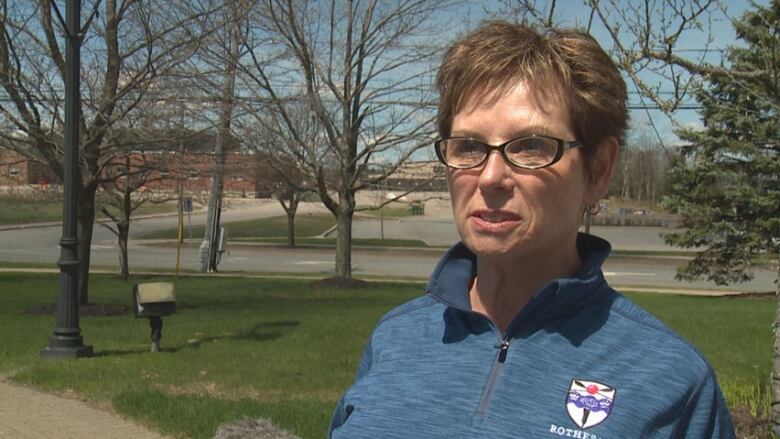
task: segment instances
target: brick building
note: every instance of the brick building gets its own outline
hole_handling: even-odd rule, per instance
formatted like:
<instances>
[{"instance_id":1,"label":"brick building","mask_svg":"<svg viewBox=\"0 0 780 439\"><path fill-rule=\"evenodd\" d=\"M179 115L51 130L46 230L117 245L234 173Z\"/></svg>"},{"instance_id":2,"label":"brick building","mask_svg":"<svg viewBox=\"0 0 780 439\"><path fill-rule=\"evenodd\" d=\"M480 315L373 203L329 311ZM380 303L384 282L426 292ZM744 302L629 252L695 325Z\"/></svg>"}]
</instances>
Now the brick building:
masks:
<instances>
[{"instance_id":1,"label":"brick building","mask_svg":"<svg viewBox=\"0 0 780 439\"><path fill-rule=\"evenodd\" d=\"M31 160L22 154L14 151L4 149L0 149L0 187L13 188L34 185L40 185L59 184L60 180L52 170L46 165L36 161Z\"/></svg>"},{"instance_id":2,"label":"brick building","mask_svg":"<svg viewBox=\"0 0 780 439\"><path fill-rule=\"evenodd\" d=\"M207 150L214 148L209 144L200 141L203 145L190 145L187 150L166 149L162 147L133 151L123 155L117 155L104 169L104 175L108 178L117 178L121 184L123 179L144 175L145 189L170 193L177 192L180 184L185 194L199 195L207 194L211 189L215 155ZM262 155L242 152L231 152L226 154L223 187L223 192L230 196L270 197L278 180L272 168L266 164ZM34 185L59 184L59 180L47 165L30 160L23 155L9 150L0 149L0 187L13 188ZM406 162L386 180L383 190L446 191L445 168L437 161Z\"/></svg>"},{"instance_id":3,"label":"brick building","mask_svg":"<svg viewBox=\"0 0 780 439\"><path fill-rule=\"evenodd\" d=\"M213 153L157 151L152 152L132 152L125 156L117 156L105 171L107 177L126 178L127 175L132 176L144 175L146 189L167 192L176 192L180 185L186 194L207 194L211 189L215 157ZM246 153L227 153L225 159L223 189L224 193L235 196L254 196L269 195L273 185L270 168L263 165L263 161L259 155Z\"/></svg>"},{"instance_id":4,"label":"brick building","mask_svg":"<svg viewBox=\"0 0 780 439\"><path fill-rule=\"evenodd\" d=\"M116 179L120 183L129 178L143 178L145 189L166 192L176 192L181 185L186 194L206 194L211 190L213 170L215 161L214 148L216 137L213 133L195 133L191 131L141 132L124 131L117 134L117 141L127 145L128 152L116 154L102 171L107 180ZM269 196L274 186L273 173L263 162L260 155L240 151L238 139L232 138L227 142L223 186L224 193L233 196ZM0 187L11 189L41 185L60 184L60 180L47 165L31 160L22 154L0 147Z\"/></svg>"}]
</instances>

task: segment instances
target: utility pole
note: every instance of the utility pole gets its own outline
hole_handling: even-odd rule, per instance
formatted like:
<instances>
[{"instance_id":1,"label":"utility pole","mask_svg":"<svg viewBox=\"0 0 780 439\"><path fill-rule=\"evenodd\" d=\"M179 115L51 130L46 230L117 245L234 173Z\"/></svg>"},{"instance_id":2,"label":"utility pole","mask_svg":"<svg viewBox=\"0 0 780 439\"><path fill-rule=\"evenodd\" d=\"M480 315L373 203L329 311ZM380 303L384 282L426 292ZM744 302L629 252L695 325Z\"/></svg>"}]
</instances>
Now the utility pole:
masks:
<instances>
[{"instance_id":1,"label":"utility pole","mask_svg":"<svg viewBox=\"0 0 780 439\"><path fill-rule=\"evenodd\" d=\"M50 4L55 10L65 29L66 47L65 94L65 125L63 171L64 201L63 206L63 232L60 242L61 252L58 264L60 268L60 287L56 310L56 324L48 347L39 352L42 358L68 358L89 357L93 355L93 347L84 345L79 324L78 281L79 258L78 253L77 220L78 196L76 191L79 177L78 159L80 91L80 47L83 30L87 28L94 14L90 17L84 29L80 29L80 19L81 5L80 0L67 0L66 16L64 20L54 0Z\"/></svg>"},{"instance_id":2,"label":"utility pole","mask_svg":"<svg viewBox=\"0 0 780 439\"><path fill-rule=\"evenodd\" d=\"M220 220L222 207L225 152L230 136L230 128L234 104L234 96L241 27L240 26L239 1L234 1L230 10L229 25L227 36L227 56L222 91L222 100L219 125L215 149L215 161L212 179L212 187L209 200L206 225L204 233L204 240L200 247L201 267L202 272L217 272L217 262L218 243L220 235Z\"/></svg>"},{"instance_id":3,"label":"utility pole","mask_svg":"<svg viewBox=\"0 0 780 439\"><path fill-rule=\"evenodd\" d=\"M384 208L386 188L386 184L387 177L385 176L380 184L381 188L380 213L380 240L384 241ZM382 172L385 172L384 167Z\"/></svg>"}]
</instances>

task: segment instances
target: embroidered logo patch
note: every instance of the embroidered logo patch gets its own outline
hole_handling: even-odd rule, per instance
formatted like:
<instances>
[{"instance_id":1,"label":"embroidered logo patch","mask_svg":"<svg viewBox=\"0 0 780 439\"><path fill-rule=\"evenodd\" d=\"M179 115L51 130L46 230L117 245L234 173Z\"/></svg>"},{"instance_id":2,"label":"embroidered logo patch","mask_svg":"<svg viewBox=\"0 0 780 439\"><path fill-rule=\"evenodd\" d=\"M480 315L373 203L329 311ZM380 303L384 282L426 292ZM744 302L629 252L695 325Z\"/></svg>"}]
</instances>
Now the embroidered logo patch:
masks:
<instances>
[{"instance_id":1,"label":"embroidered logo patch","mask_svg":"<svg viewBox=\"0 0 780 439\"><path fill-rule=\"evenodd\" d=\"M571 384L567 397L566 404L567 413L577 426L584 429L592 427L599 424L605 420L611 412L616 392L616 390L610 386L598 382L574 379Z\"/></svg>"}]
</instances>

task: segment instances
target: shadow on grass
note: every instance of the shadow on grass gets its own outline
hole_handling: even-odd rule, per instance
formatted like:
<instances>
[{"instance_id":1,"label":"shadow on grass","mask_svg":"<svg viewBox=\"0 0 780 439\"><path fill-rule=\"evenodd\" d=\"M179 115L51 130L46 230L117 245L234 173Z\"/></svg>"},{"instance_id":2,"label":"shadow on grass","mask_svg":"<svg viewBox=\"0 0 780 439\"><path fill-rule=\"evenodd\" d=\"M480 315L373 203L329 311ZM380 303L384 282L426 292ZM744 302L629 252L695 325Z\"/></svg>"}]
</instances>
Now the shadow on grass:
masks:
<instances>
[{"instance_id":1,"label":"shadow on grass","mask_svg":"<svg viewBox=\"0 0 780 439\"><path fill-rule=\"evenodd\" d=\"M285 333L277 331L269 331L269 329L278 328L290 328L298 326L301 322L292 320L281 320L276 321L257 323L250 330L237 334L218 336L208 336L188 341L181 345L170 347L161 347L159 352L164 353L168 352L173 353L183 349L197 349L204 343L220 340L231 340L242 341L246 340L262 342L274 340L282 337ZM139 348L128 349L104 350L95 352L94 357L100 357L129 355L149 353L151 348Z\"/></svg>"},{"instance_id":2,"label":"shadow on grass","mask_svg":"<svg viewBox=\"0 0 780 439\"><path fill-rule=\"evenodd\" d=\"M97 358L101 357L118 356L130 355L146 353L150 353L150 348L140 349L142 348L136 348L134 349L129 349L107 350L103 350L95 351L93 357Z\"/></svg>"},{"instance_id":3,"label":"shadow on grass","mask_svg":"<svg viewBox=\"0 0 780 439\"><path fill-rule=\"evenodd\" d=\"M166 351L174 352L186 348L199 348L204 343L219 340L233 340L240 341L244 340L257 341L268 341L280 338L285 334L278 331L268 331L268 329L274 328L295 327L299 325L300 321L286 320L277 321L257 323L248 331L242 333L222 336L218 336L202 337L195 340L188 341L185 345L168 349Z\"/></svg>"},{"instance_id":4,"label":"shadow on grass","mask_svg":"<svg viewBox=\"0 0 780 439\"><path fill-rule=\"evenodd\" d=\"M257 298L251 298L243 297L239 300L221 299L207 299L190 302L177 302L177 311L194 310L206 309L210 311L239 309L245 309L251 307L255 307L264 305L268 303L267 299L261 297Z\"/></svg>"}]
</instances>

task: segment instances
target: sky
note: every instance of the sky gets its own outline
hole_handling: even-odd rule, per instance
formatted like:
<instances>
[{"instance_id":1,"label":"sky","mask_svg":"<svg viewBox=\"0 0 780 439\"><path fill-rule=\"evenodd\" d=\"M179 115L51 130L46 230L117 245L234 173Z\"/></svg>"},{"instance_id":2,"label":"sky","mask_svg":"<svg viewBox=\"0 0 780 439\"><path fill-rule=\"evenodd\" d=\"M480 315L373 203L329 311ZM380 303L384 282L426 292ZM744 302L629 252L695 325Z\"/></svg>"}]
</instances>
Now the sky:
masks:
<instances>
[{"instance_id":1,"label":"sky","mask_svg":"<svg viewBox=\"0 0 780 439\"><path fill-rule=\"evenodd\" d=\"M506 4L518 0L463 0L458 6L442 10L437 19L442 32L436 36L440 40L451 40L469 29L476 27L483 20L489 18L513 18L498 14ZM659 111L635 109L631 111L633 129L651 131L651 135L659 137L667 145L672 146L679 142L673 132L673 126L668 117ZM547 13L551 1L555 1L556 7L555 22L566 26L583 25L587 22L590 11L583 0L536 0L538 7ZM717 12L711 17L717 32L712 34L713 41L709 46L714 49L722 49L735 42L732 26L716 7L712 9ZM690 32L683 34L678 44L679 48L688 51L701 49L706 42L707 34L703 32ZM749 5L748 0L714 0L724 6L731 17L738 17ZM680 124L691 126L702 126L698 114L695 110L683 110L674 115ZM595 18L591 32L608 52L613 44L608 34ZM629 94L629 106L634 107L642 106L642 101L634 86L628 80ZM645 0L600 0L602 5L615 3L617 8L643 3ZM684 4L689 4L694 0L649 0L657 5L675 1ZM278 75L283 82L294 83L297 79L282 75ZM87 63L89 58L88 50L82 50L82 63ZM669 84L660 83L661 91L671 90ZM716 51L712 60L717 62L720 52ZM765 4L769 0L757 0L761 4ZM694 56L698 52L683 52ZM88 8L84 6L85 14ZM648 82L654 82L651 77ZM81 68L86 71L87 66Z\"/></svg>"}]
</instances>

